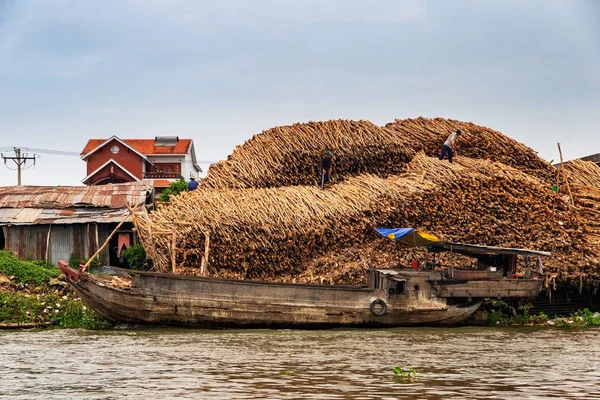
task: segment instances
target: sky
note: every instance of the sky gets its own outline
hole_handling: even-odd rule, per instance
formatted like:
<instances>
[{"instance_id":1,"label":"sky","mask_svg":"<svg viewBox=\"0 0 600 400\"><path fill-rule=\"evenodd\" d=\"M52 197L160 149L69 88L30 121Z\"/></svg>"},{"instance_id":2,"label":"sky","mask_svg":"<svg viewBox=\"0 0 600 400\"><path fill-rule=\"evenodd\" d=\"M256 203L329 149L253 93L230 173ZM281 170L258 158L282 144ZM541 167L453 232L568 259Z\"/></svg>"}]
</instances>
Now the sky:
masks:
<instances>
[{"instance_id":1,"label":"sky","mask_svg":"<svg viewBox=\"0 0 600 400\"><path fill-rule=\"evenodd\" d=\"M600 152L600 1L590 0L405 0L226 0L220 1L184 0L0 0L0 148L24 147L80 153L89 138L152 138L159 135L194 139L198 160L218 162L255 134L278 125L333 119L365 119L381 125L398 118L441 117L469 121L496 129L535 149L544 159L558 161L557 142L561 143L565 160ZM25 185L80 185L86 174L86 164L77 156L40 153L35 166L22 172ZM16 184L17 176L10 163L0 166L0 186Z\"/></svg>"}]
</instances>

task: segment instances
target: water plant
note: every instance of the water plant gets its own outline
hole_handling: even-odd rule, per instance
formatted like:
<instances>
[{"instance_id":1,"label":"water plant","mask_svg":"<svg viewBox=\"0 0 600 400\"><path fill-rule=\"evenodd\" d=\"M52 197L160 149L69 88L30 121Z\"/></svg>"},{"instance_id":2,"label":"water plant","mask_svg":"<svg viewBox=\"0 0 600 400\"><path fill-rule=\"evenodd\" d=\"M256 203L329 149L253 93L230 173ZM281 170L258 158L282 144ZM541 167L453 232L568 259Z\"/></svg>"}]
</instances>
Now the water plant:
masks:
<instances>
[{"instance_id":1,"label":"water plant","mask_svg":"<svg viewBox=\"0 0 600 400\"><path fill-rule=\"evenodd\" d=\"M42 261L26 261L20 260L11 253L11 252L0 250L0 272L14 280L21 283L29 283L40 284L49 280L49 279L58 277L62 272L57 267Z\"/></svg>"},{"instance_id":2,"label":"water plant","mask_svg":"<svg viewBox=\"0 0 600 400\"><path fill-rule=\"evenodd\" d=\"M37 294L17 293L9 293L0 291L0 323L38 323L55 322L55 327L66 328L103 329L112 326L102 319L91 310L84 306L80 300L72 298L66 295L62 296L55 292Z\"/></svg>"},{"instance_id":3,"label":"water plant","mask_svg":"<svg viewBox=\"0 0 600 400\"><path fill-rule=\"evenodd\" d=\"M420 371L412 366L407 369L406 370L399 366L395 366L393 370L394 376L394 382L399 383L413 383L416 379Z\"/></svg>"},{"instance_id":4,"label":"water plant","mask_svg":"<svg viewBox=\"0 0 600 400\"><path fill-rule=\"evenodd\" d=\"M68 288L66 283L57 279L62 273L57 267L41 261L23 261L6 251L0 251L0 273L6 275L7 280L0 287L0 324L11 324L15 323L36 324L54 323L56 327L96 329L109 327L110 325L91 310L85 307L81 301ZM74 263L76 257L71 257Z\"/></svg>"},{"instance_id":5,"label":"water plant","mask_svg":"<svg viewBox=\"0 0 600 400\"><path fill-rule=\"evenodd\" d=\"M560 327L578 328L590 326L596 326L600 325L600 313L594 313L587 308L584 309L577 311L573 313L568 317L562 318L558 318L554 319L555 326Z\"/></svg>"}]
</instances>

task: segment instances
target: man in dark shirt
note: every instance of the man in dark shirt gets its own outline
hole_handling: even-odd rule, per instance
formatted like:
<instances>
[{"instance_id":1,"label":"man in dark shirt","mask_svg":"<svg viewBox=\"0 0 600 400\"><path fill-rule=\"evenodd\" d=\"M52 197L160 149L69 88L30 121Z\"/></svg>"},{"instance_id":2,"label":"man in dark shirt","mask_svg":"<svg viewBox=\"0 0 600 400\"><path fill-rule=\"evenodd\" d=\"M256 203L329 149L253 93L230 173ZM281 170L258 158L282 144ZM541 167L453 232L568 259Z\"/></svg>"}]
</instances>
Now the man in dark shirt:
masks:
<instances>
[{"instance_id":1,"label":"man in dark shirt","mask_svg":"<svg viewBox=\"0 0 600 400\"><path fill-rule=\"evenodd\" d=\"M195 177L191 176L187 186L188 187L188 191L192 191L196 190L199 185L199 184L195 179Z\"/></svg>"},{"instance_id":2,"label":"man in dark shirt","mask_svg":"<svg viewBox=\"0 0 600 400\"><path fill-rule=\"evenodd\" d=\"M321 187L322 191L325 187L325 184L329 182L332 171L333 164L332 161L332 157L333 155L331 151L325 151L323 158L322 156L321 165L322 170L321 183Z\"/></svg>"}]
</instances>

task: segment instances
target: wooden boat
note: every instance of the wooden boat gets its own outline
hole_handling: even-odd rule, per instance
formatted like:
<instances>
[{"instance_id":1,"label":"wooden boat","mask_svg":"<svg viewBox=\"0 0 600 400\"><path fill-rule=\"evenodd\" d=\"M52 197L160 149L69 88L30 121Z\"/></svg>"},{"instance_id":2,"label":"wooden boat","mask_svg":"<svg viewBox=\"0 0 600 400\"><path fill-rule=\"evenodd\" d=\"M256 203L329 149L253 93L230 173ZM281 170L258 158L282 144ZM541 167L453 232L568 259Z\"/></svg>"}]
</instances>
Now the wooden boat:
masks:
<instances>
[{"instance_id":1,"label":"wooden boat","mask_svg":"<svg viewBox=\"0 0 600 400\"><path fill-rule=\"evenodd\" d=\"M541 291L542 279L513 279L490 266L479 270L455 270L383 269L373 268L368 271L367 287L328 285L296 284L190 276L115 269L126 274L127 285L118 286L111 283L110 277L96 275L71 268L62 260L58 265L84 303L109 321L130 324L174 325L196 327L326 328L341 327L375 327L456 325L464 321L476 311L484 298L535 297ZM454 251L490 262L496 260L512 263L518 255L550 256L549 252L445 243L429 243L433 252Z\"/></svg>"}]
</instances>

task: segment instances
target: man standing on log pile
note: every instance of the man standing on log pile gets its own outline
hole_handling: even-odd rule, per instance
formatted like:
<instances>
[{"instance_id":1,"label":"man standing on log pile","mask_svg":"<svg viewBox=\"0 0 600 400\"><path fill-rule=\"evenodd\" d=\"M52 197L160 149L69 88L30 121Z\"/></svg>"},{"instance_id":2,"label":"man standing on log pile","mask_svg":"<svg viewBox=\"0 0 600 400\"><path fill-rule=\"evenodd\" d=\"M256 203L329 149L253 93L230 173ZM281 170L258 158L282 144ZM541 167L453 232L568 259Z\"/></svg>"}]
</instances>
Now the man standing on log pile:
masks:
<instances>
[{"instance_id":1,"label":"man standing on log pile","mask_svg":"<svg viewBox=\"0 0 600 400\"><path fill-rule=\"evenodd\" d=\"M448 159L451 164L452 162L455 147L457 149L456 141L458 137L462 133L460 129L455 132L449 135L442 148L441 153L438 160L443 160L446 154L448 154Z\"/></svg>"},{"instance_id":2,"label":"man standing on log pile","mask_svg":"<svg viewBox=\"0 0 600 400\"><path fill-rule=\"evenodd\" d=\"M187 185L188 191L192 191L196 190L199 185L200 184L196 181L194 176L191 176L189 181Z\"/></svg>"},{"instance_id":3,"label":"man standing on log pile","mask_svg":"<svg viewBox=\"0 0 600 400\"><path fill-rule=\"evenodd\" d=\"M322 172L321 177L321 189L324 190L326 184L329 182L333 168L332 157L333 155L331 151L325 151L323 158L322 156L321 165Z\"/></svg>"}]
</instances>

